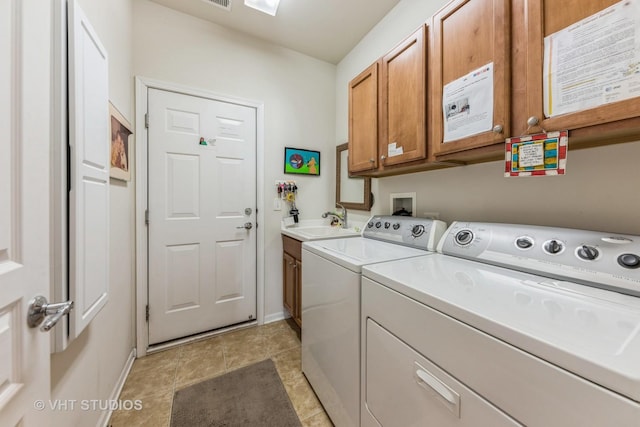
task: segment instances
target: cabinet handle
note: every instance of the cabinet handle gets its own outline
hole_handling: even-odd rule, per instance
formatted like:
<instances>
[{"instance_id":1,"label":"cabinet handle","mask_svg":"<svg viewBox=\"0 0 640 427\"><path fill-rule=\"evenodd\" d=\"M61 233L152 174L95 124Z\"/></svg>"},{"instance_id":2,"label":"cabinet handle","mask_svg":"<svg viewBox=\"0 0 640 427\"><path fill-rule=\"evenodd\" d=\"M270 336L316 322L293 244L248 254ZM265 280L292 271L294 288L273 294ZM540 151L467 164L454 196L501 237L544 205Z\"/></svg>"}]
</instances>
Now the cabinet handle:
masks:
<instances>
[{"instance_id":1,"label":"cabinet handle","mask_svg":"<svg viewBox=\"0 0 640 427\"><path fill-rule=\"evenodd\" d=\"M537 126L539 123L539 119L535 116L530 116L527 121L527 125L530 127Z\"/></svg>"},{"instance_id":2,"label":"cabinet handle","mask_svg":"<svg viewBox=\"0 0 640 427\"><path fill-rule=\"evenodd\" d=\"M497 125L493 127L493 132L499 134L503 132L503 126L501 125Z\"/></svg>"}]
</instances>

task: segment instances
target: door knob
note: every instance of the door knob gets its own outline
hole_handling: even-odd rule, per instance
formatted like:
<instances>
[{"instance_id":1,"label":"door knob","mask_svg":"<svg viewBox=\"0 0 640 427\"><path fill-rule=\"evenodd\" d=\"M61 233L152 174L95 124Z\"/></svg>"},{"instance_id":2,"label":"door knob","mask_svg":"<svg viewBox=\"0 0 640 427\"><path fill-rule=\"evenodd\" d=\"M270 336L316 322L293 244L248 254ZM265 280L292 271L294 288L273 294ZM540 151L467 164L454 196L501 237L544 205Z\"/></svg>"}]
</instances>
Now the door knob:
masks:
<instances>
[{"instance_id":1,"label":"door knob","mask_svg":"<svg viewBox=\"0 0 640 427\"><path fill-rule=\"evenodd\" d=\"M245 229L249 230L252 229L253 226L251 222L247 222L242 226L236 227L236 229Z\"/></svg>"},{"instance_id":2,"label":"door knob","mask_svg":"<svg viewBox=\"0 0 640 427\"><path fill-rule=\"evenodd\" d=\"M62 317L70 312L74 304L71 300L66 302L58 303L48 303L47 299L43 296L37 296L29 302L27 321L29 327L33 328L39 326L44 320L44 323L39 330L46 332L53 328ZM47 319L44 318L48 316L52 316Z\"/></svg>"}]
</instances>

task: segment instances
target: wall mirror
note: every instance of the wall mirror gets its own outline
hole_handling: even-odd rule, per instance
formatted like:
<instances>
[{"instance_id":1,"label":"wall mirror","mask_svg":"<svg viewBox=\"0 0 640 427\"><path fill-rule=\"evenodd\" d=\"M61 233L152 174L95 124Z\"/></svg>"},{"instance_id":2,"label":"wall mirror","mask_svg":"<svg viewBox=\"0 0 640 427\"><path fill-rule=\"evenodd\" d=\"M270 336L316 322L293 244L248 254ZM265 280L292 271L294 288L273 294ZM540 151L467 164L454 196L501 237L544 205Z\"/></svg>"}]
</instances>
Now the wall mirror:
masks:
<instances>
[{"instance_id":1,"label":"wall mirror","mask_svg":"<svg viewBox=\"0 0 640 427\"><path fill-rule=\"evenodd\" d=\"M340 203L344 208L370 211L373 202L371 191L371 178L357 177L350 177L348 171L348 143L344 143L336 147L336 203Z\"/></svg>"}]
</instances>

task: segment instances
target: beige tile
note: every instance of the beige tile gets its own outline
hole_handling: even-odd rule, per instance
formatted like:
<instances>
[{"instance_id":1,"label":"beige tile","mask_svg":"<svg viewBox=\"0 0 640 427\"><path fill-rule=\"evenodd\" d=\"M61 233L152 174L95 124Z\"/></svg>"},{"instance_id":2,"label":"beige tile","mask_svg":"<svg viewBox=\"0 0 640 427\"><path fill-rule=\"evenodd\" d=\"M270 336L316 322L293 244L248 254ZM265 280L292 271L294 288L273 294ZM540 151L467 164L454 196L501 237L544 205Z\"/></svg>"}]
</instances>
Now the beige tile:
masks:
<instances>
[{"instance_id":1,"label":"beige tile","mask_svg":"<svg viewBox=\"0 0 640 427\"><path fill-rule=\"evenodd\" d=\"M257 329L253 329L227 335L221 336L223 344L226 367L227 370L232 370L266 359L268 356L266 345L266 337L261 334Z\"/></svg>"},{"instance_id":2,"label":"beige tile","mask_svg":"<svg viewBox=\"0 0 640 427\"><path fill-rule=\"evenodd\" d=\"M156 367L152 365L147 368L143 369L132 370L126 381L119 399L141 399L153 396L163 395L173 391L175 378L176 368L174 367L166 369L162 366Z\"/></svg>"},{"instance_id":3,"label":"beige tile","mask_svg":"<svg viewBox=\"0 0 640 427\"><path fill-rule=\"evenodd\" d=\"M299 418L303 420L324 411L320 403L306 379L302 373L288 380L283 382L286 390Z\"/></svg>"},{"instance_id":4,"label":"beige tile","mask_svg":"<svg viewBox=\"0 0 640 427\"><path fill-rule=\"evenodd\" d=\"M247 328L238 330L226 333L219 336L223 343L224 344L243 342L250 340L258 336L262 336L263 334L260 327L255 326Z\"/></svg>"},{"instance_id":5,"label":"beige tile","mask_svg":"<svg viewBox=\"0 0 640 427\"><path fill-rule=\"evenodd\" d=\"M143 411L114 411L111 423L113 427L124 426L168 426L170 419L173 391L237 368L271 357L275 363L286 390L304 426L332 426L317 398L301 372L300 342L299 333L291 320L284 320L257 327L251 327L163 351L136 360L123 389L120 399L139 399L143 401Z\"/></svg>"},{"instance_id":6,"label":"beige tile","mask_svg":"<svg viewBox=\"0 0 640 427\"><path fill-rule=\"evenodd\" d=\"M283 383L287 381L295 381L301 372L301 353L299 348L295 348L270 357L274 362Z\"/></svg>"},{"instance_id":7,"label":"beige tile","mask_svg":"<svg viewBox=\"0 0 640 427\"><path fill-rule=\"evenodd\" d=\"M329 418L324 411L321 412L306 419L302 421L302 427L333 427L333 424Z\"/></svg>"},{"instance_id":8,"label":"beige tile","mask_svg":"<svg viewBox=\"0 0 640 427\"><path fill-rule=\"evenodd\" d=\"M179 363L176 375L176 389L178 389L224 373L226 368L223 349L221 343L210 348L203 347L200 351L192 351L186 358L184 354Z\"/></svg>"},{"instance_id":9,"label":"beige tile","mask_svg":"<svg viewBox=\"0 0 640 427\"><path fill-rule=\"evenodd\" d=\"M169 426L172 405L173 393L169 392L159 396L147 397L141 400L142 410L122 410L114 411L110 420L109 425L113 427L148 426L159 427L164 427Z\"/></svg>"},{"instance_id":10,"label":"beige tile","mask_svg":"<svg viewBox=\"0 0 640 427\"><path fill-rule=\"evenodd\" d=\"M261 332L266 335L271 335L287 329L292 329L289 325L286 320L282 320L273 322L260 326Z\"/></svg>"},{"instance_id":11,"label":"beige tile","mask_svg":"<svg viewBox=\"0 0 640 427\"><path fill-rule=\"evenodd\" d=\"M182 347L182 351L180 356L180 360L186 359L190 359L198 357L202 357L208 353L217 351L218 349L222 349L222 341L220 337L213 337L207 339L183 345Z\"/></svg>"},{"instance_id":12,"label":"beige tile","mask_svg":"<svg viewBox=\"0 0 640 427\"><path fill-rule=\"evenodd\" d=\"M182 347L176 347L155 353L136 359L132 368L132 372L149 369L160 370L167 370L176 367L179 358L182 351Z\"/></svg>"}]
</instances>

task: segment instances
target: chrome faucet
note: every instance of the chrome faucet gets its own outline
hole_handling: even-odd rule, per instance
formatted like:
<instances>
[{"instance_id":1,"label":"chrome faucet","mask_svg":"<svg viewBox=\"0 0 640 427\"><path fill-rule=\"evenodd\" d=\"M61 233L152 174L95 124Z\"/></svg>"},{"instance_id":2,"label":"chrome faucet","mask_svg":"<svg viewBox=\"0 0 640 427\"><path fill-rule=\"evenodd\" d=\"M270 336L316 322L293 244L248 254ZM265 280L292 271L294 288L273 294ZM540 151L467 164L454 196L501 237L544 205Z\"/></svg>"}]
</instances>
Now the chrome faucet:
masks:
<instances>
[{"instance_id":1,"label":"chrome faucet","mask_svg":"<svg viewBox=\"0 0 640 427\"><path fill-rule=\"evenodd\" d=\"M337 203L336 202L336 206L340 207L343 211L339 214L334 212L329 211L325 212L322 214L322 218L326 218L329 216L331 216L338 220L342 222L342 228L346 229L347 227L348 229L347 222L347 211L345 207Z\"/></svg>"},{"instance_id":2,"label":"chrome faucet","mask_svg":"<svg viewBox=\"0 0 640 427\"><path fill-rule=\"evenodd\" d=\"M347 220L347 209L342 205L338 203L336 203L336 206L340 207L342 211L341 213L342 219L342 228L346 229L347 227L348 229Z\"/></svg>"}]
</instances>

